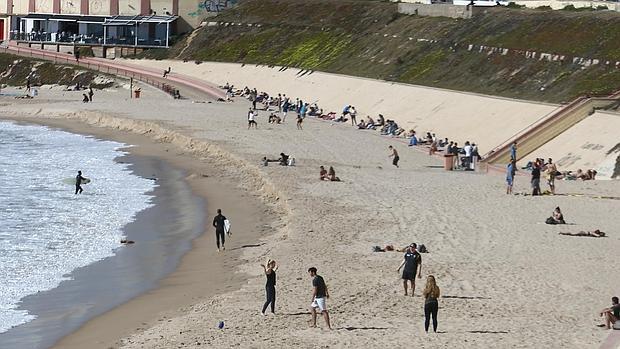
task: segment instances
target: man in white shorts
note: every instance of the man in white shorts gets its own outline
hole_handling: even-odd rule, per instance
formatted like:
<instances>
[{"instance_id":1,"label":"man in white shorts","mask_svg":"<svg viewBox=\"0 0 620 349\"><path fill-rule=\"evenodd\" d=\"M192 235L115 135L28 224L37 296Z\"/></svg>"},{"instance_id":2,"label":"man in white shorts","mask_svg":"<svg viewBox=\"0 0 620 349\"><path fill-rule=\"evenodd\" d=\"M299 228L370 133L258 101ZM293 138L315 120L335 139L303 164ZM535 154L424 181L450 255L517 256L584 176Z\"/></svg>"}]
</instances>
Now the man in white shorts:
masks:
<instances>
[{"instance_id":1,"label":"man in white shorts","mask_svg":"<svg viewBox=\"0 0 620 349\"><path fill-rule=\"evenodd\" d=\"M312 281L313 289L311 309L312 315L312 327L316 327L317 313L316 309L318 308L322 314L329 329L332 330L331 326L328 312L326 306L326 300L329 296L328 290L323 278L317 274L317 270L314 266L308 269L308 272L313 279Z\"/></svg>"}]
</instances>

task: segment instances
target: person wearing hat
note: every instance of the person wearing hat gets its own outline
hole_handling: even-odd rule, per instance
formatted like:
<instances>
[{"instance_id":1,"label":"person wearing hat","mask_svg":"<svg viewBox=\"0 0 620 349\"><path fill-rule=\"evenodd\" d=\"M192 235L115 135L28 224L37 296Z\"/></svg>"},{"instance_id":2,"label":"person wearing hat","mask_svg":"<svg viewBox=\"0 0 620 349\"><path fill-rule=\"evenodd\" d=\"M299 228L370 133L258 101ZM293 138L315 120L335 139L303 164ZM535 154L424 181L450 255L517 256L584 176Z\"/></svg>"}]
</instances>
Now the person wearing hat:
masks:
<instances>
[{"instance_id":1,"label":"person wearing hat","mask_svg":"<svg viewBox=\"0 0 620 349\"><path fill-rule=\"evenodd\" d=\"M402 274L403 284L406 297L408 293L407 281L409 281L411 285L411 296L414 297L415 287L415 281L416 273L420 279L421 277L421 271L422 261L420 253L417 252L417 246L415 243L411 243L404 254L404 258L397 270L399 272L404 267Z\"/></svg>"}]
</instances>

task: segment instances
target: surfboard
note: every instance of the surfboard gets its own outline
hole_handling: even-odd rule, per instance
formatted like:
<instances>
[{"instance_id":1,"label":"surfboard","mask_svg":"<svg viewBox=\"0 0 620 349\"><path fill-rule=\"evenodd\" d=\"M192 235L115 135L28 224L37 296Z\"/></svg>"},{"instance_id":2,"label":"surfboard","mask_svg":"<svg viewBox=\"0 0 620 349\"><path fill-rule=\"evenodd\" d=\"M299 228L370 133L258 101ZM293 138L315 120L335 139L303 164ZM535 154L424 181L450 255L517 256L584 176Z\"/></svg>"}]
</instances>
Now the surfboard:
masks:
<instances>
[{"instance_id":1,"label":"surfboard","mask_svg":"<svg viewBox=\"0 0 620 349\"><path fill-rule=\"evenodd\" d=\"M231 225L230 221L227 218L224 222L224 230L226 234L231 235L230 229Z\"/></svg>"},{"instance_id":2,"label":"surfboard","mask_svg":"<svg viewBox=\"0 0 620 349\"><path fill-rule=\"evenodd\" d=\"M75 185L76 181L76 179L74 178L66 178L61 181L64 183L70 185ZM89 184L91 181L92 180L88 178L84 178L81 183L82 184Z\"/></svg>"}]
</instances>

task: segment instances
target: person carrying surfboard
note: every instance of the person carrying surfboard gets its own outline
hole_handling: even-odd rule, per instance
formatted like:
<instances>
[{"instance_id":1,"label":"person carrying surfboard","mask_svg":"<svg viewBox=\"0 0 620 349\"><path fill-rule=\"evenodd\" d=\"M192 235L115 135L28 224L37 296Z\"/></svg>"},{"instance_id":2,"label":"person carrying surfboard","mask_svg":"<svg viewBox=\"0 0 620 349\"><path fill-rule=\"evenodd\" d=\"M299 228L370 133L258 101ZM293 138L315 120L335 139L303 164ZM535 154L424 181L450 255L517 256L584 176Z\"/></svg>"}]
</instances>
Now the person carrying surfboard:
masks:
<instances>
[{"instance_id":1,"label":"person carrying surfboard","mask_svg":"<svg viewBox=\"0 0 620 349\"><path fill-rule=\"evenodd\" d=\"M81 186L81 185L85 180L86 179L82 176L82 172L80 171L78 171L78 175L76 177L76 184L75 182L76 187L75 194L81 194L83 190Z\"/></svg>"},{"instance_id":2,"label":"person carrying surfboard","mask_svg":"<svg viewBox=\"0 0 620 349\"><path fill-rule=\"evenodd\" d=\"M225 241L226 225L227 218L221 214L221 209L217 209L217 215L214 217L213 222L213 226L215 227L216 231L216 240L218 252L220 251L220 239L221 241L221 246L222 250L226 250L224 245Z\"/></svg>"}]
</instances>

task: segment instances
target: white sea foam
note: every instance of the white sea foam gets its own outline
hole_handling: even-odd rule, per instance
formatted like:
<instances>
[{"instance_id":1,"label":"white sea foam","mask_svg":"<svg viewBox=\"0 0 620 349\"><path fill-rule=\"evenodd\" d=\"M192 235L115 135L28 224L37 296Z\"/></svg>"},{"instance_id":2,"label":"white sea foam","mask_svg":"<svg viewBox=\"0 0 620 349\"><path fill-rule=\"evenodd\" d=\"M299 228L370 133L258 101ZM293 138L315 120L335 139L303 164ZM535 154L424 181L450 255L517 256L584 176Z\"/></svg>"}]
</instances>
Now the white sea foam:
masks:
<instances>
[{"instance_id":1,"label":"white sea foam","mask_svg":"<svg viewBox=\"0 0 620 349\"><path fill-rule=\"evenodd\" d=\"M133 175L126 164L117 163L112 160L123 153L117 149L127 145L115 142L105 141L39 126L26 126L0 121L0 295L0 333L33 319L35 316L17 308L22 297L57 287L61 281L71 278L67 275L76 269L113 255L115 249L119 247L123 226L132 221L136 213L151 206L151 197L147 194L156 186L152 181ZM74 195L74 186L64 183L63 179L75 177L77 170L82 170L84 176L92 179L92 183L85 185L83 195Z\"/></svg>"}]
</instances>

